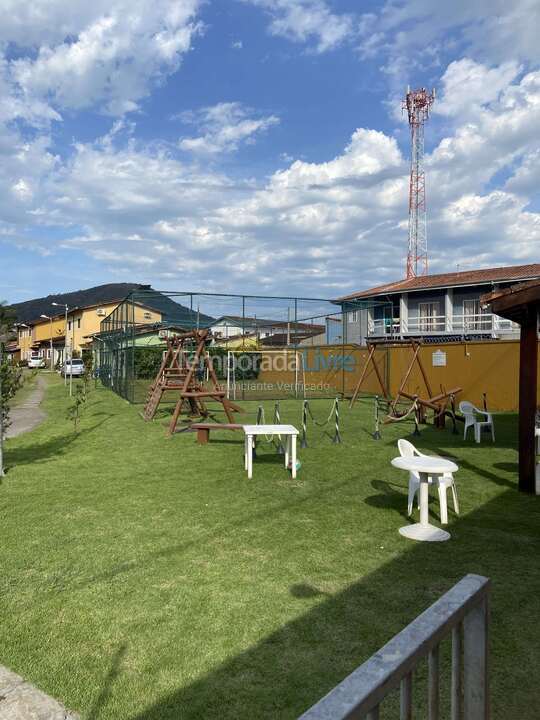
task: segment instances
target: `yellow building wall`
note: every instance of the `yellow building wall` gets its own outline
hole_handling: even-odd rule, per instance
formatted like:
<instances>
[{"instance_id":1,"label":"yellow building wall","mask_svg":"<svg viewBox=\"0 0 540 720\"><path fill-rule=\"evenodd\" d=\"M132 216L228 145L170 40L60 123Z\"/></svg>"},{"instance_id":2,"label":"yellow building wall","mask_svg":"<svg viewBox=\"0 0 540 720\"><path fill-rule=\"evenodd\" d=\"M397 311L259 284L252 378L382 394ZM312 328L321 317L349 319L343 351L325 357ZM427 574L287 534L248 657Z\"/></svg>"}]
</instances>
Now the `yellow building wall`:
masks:
<instances>
[{"instance_id":1,"label":"yellow building wall","mask_svg":"<svg viewBox=\"0 0 540 720\"><path fill-rule=\"evenodd\" d=\"M482 408L483 393L486 392L488 408L495 411L516 411L518 407L519 375L519 341L498 341L488 342L460 343L422 346L419 353L434 394L440 391L441 384L446 390L461 386L462 392L456 397L457 401L468 400ZM409 363L412 351L407 348L390 348L390 389L392 396L396 393ZM416 365L404 389L409 393L425 396L425 385ZM433 353L438 350L446 353L446 367L433 367ZM540 391L536 402L540 404Z\"/></svg>"},{"instance_id":2,"label":"yellow building wall","mask_svg":"<svg viewBox=\"0 0 540 720\"><path fill-rule=\"evenodd\" d=\"M68 331L68 340L73 340L73 349L79 352L88 345L89 340L88 336L101 330L100 325L104 318L114 311L120 303L110 303L95 307L74 311L68 315L68 322L72 321L72 329ZM153 324L161 321L161 314L146 307L134 305L134 322L137 324ZM101 312L98 316L98 310Z\"/></svg>"},{"instance_id":3,"label":"yellow building wall","mask_svg":"<svg viewBox=\"0 0 540 720\"><path fill-rule=\"evenodd\" d=\"M75 310L68 314L68 320L67 339L68 345L72 342L74 351L80 352L82 348L86 347L88 342L87 336L100 331L100 322L118 307L119 303L114 302L94 307ZM34 343L51 340L51 325L49 320L44 319L27 328L18 328L18 342L22 359L28 359ZM134 321L138 324L153 324L161 321L161 313L142 306L134 306ZM64 315L53 319L52 326L52 335L54 339L64 335L66 329ZM71 321L71 329L68 327Z\"/></svg>"},{"instance_id":4,"label":"yellow building wall","mask_svg":"<svg viewBox=\"0 0 540 720\"><path fill-rule=\"evenodd\" d=\"M68 343L72 342L74 351L79 352L88 342L87 336L100 330L100 324L104 317L114 310L119 303L110 303L94 307L75 310L68 314L68 331L67 333ZM71 330L69 327L71 321Z\"/></svg>"},{"instance_id":5,"label":"yellow building wall","mask_svg":"<svg viewBox=\"0 0 540 720\"><path fill-rule=\"evenodd\" d=\"M22 360L26 360L30 357L31 348L34 342L33 337L33 329L30 325L28 328L18 328L18 343L20 350L20 356Z\"/></svg>"},{"instance_id":6,"label":"yellow building wall","mask_svg":"<svg viewBox=\"0 0 540 720\"><path fill-rule=\"evenodd\" d=\"M442 386L446 391L459 386L462 390L455 400L468 400L481 407L484 391L487 396L488 408L494 411L518 411L519 371L519 340L506 341L498 340L466 343L432 344L421 346L420 356L434 395L439 393ZM331 395L343 392L351 397L368 357L368 350L354 345L344 345L344 361L341 361L342 345L302 348L305 381L308 395L310 391ZM397 393L412 356L411 348L404 347L390 347L376 350L375 357L381 376L388 385L391 397ZM256 382L263 383L295 383L294 360L290 370L284 370L280 367L260 372ZM416 363L404 388L407 393L427 397L427 392L420 372ZM371 364L362 385L362 393L381 394L381 389ZM436 350L446 353L446 366L433 366L433 354ZM540 407L540 368L537 373L539 378L537 402ZM294 351L289 351L289 357L294 357Z\"/></svg>"},{"instance_id":7,"label":"yellow building wall","mask_svg":"<svg viewBox=\"0 0 540 720\"><path fill-rule=\"evenodd\" d=\"M352 394L368 355L368 350L354 345L339 345L332 346L301 347L298 351L288 349L288 353L261 351L261 370L256 382L263 383L295 383L296 374L295 367L295 352L302 356L298 364L298 382L305 383L307 396L311 392L318 394L331 395L339 394L344 390L345 394ZM381 389L371 363L361 390L365 393L381 395ZM375 354L376 363L383 379L386 379L386 350L377 350ZM286 356L290 364L287 370L282 369L283 361ZM271 370L263 369L272 364Z\"/></svg>"},{"instance_id":8,"label":"yellow building wall","mask_svg":"<svg viewBox=\"0 0 540 720\"><path fill-rule=\"evenodd\" d=\"M49 320L44 320L34 325L33 333L34 341L37 342L50 340L51 336L51 329L53 340L64 335L65 327L65 322L63 317L59 318L54 318L52 322L52 328Z\"/></svg>"},{"instance_id":9,"label":"yellow building wall","mask_svg":"<svg viewBox=\"0 0 540 720\"><path fill-rule=\"evenodd\" d=\"M155 311L143 306L134 305L134 322L137 324L153 324L161 321L161 313Z\"/></svg>"}]
</instances>

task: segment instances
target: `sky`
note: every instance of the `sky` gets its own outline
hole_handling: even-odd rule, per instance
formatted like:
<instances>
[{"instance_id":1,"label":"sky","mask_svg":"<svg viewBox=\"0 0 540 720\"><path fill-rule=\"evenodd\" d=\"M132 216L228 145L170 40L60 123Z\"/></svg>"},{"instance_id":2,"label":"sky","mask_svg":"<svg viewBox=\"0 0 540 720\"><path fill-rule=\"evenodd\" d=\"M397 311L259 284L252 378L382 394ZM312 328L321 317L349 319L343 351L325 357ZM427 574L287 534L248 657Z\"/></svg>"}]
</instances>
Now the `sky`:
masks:
<instances>
[{"instance_id":1,"label":"sky","mask_svg":"<svg viewBox=\"0 0 540 720\"><path fill-rule=\"evenodd\" d=\"M435 88L436 98L424 135L430 273L540 261L540 0L485 0L361 2L357 0L92 0L0 0L0 299L10 302L112 282L142 282L160 289L332 298L405 276L410 135L400 104L408 86Z\"/></svg>"}]
</instances>

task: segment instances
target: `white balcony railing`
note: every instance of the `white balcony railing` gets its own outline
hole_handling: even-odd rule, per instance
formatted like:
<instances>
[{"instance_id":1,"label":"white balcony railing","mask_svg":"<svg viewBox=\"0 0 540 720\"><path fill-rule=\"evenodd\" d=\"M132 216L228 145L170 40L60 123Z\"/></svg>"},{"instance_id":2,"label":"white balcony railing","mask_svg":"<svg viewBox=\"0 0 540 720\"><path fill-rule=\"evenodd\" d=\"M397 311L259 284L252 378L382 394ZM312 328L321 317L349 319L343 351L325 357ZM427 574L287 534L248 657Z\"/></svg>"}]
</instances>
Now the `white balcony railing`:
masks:
<instances>
[{"instance_id":1,"label":"white balcony railing","mask_svg":"<svg viewBox=\"0 0 540 720\"><path fill-rule=\"evenodd\" d=\"M493 334L518 332L519 328L517 324L491 313L480 313L476 314L453 314L452 316L434 315L427 317L411 317L406 321L401 322L399 318L388 318L371 321L368 325L368 334L373 336L396 335L464 334L479 333Z\"/></svg>"}]
</instances>

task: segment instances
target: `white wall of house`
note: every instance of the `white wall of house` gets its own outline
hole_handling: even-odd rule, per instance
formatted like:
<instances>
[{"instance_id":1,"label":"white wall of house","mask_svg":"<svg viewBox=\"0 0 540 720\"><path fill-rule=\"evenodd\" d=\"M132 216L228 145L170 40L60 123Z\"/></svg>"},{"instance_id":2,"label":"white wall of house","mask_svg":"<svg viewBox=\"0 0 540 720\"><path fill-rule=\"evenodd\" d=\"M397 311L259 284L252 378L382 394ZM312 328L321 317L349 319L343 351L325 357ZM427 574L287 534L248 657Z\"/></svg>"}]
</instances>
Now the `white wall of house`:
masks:
<instances>
[{"instance_id":1,"label":"white wall of house","mask_svg":"<svg viewBox=\"0 0 540 720\"><path fill-rule=\"evenodd\" d=\"M409 318L408 311L409 307L408 302L408 293L402 293L400 297L400 313L399 317L400 325L400 332L405 334L408 330L408 322Z\"/></svg>"},{"instance_id":2,"label":"white wall of house","mask_svg":"<svg viewBox=\"0 0 540 720\"><path fill-rule=\"evenodd\" d=\"M346 320L345 335L345 342L354 344L365 345L368 334L370 315L370 310L365 308L360 308L345 313Z\"/></svg>"},{"instance_id":3,"label":"white wall of house","mask_svg":"<svg viewBox=\"0 0 540 720\"><path fill-rule=\"evenodd\" d=\"M243 334L257 334L261 339L280 331L286 333L286 325L276 325L276 327L265 326L261 327L253 322L246 321L242 325L235 321L224 319L213 324L210 328L211 332L218 338L229 338L241 336Z\"/></svg>"}]
</instances>

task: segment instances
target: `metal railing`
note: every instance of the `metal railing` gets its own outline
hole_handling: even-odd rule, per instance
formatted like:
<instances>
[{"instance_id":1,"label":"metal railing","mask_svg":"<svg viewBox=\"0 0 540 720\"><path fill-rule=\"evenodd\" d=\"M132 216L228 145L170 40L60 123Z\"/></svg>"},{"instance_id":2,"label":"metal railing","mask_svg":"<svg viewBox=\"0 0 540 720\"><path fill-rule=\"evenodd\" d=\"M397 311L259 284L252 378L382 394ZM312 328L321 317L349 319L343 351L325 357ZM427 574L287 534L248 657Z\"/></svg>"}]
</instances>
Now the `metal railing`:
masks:
<instances>
[{"instance_id":1,"label":"metal railing","mask_svg":"<svg viewBox=\"0 0 540 720\"><path fill-rule=\"evenodd\" d=\"M428 671L427 704L429 720L440 720L440 683L439 652L440 642L451 636L451 720L489 720L490 714L488 678L488 638L490 581L485 577L469 574L363 664L354 671L327 695L303 714L299 720L378 720L382 701L394 690L400 689L400 720L413 720L413 674L421 662L427 659Z\"/></svg>"},{"instance_id":2,"label":"metal railing","mask_svg":"<svg viewBox=\"0 0 540 720\"><path fill-rule=\"evenodd\" d=\"M519 327L517 324L491 313L479 313L477 314L455 314L451 316L435 315L428 317L418 317L410 318L406 321L402 321L398 318L384 319L378 319L368 323L368 334L373 336L417 334L464 334L480 332L491 333L519 331Z\"/></svg>"}]
</instances>

